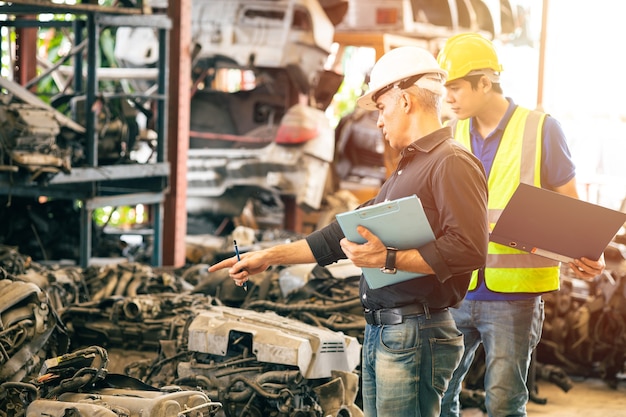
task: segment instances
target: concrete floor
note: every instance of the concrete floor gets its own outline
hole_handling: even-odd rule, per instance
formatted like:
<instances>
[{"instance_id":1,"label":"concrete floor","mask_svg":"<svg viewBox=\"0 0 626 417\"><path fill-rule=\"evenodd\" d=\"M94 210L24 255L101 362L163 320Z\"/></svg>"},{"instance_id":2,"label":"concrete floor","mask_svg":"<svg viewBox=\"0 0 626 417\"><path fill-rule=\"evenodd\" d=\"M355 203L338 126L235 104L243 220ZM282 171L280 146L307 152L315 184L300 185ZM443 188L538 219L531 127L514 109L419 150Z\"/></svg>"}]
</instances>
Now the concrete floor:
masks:
<instances>
[{"instance_id":1,"label":"concrete floor","mask_svg":"<svg viewBox=\"0 0 626 417\"><path fill-rule=\"evenodd\" d=\"M626 417L626 382L620 382L617 389L610 389L604 381L593 379L574 381L574 387L566 393L554 384L542 381L538 381L538 397L547 399L547 404L538 404L530 402L527 407L528 417ZM464 409L461 417L487 417L482 411L477 409Z\"/></svg>"}]
</instances>

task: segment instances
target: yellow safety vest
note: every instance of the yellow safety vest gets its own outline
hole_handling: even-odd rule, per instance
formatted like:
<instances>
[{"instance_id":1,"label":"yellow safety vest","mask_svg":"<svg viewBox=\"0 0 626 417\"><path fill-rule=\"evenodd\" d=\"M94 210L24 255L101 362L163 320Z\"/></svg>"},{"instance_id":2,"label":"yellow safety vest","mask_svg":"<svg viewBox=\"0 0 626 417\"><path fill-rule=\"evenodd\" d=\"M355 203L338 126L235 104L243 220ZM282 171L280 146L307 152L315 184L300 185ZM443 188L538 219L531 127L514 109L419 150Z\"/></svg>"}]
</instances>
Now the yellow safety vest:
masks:
<instances>
[{"instance_id":1,"label":"yellow safety vest","mask_svg":"<svg viewBox=\"0 0 626 417\"><path fill-rule=\"evenodd\" d=\"M489 221L491 230L520 182L541 187L542 128L545 117L544 113L517 107L506 127L492 166L488 180L489 197L488 202ZM559 289L559 263L555 261L495 243L489 241L485 273L485 284L490 291L504 293L543 293ZM455 138L471 150L470 133L470 118L451 122ZM473 290L477 287L478 271L474 271L469 289Z\"/></svg>"}]
</instances>

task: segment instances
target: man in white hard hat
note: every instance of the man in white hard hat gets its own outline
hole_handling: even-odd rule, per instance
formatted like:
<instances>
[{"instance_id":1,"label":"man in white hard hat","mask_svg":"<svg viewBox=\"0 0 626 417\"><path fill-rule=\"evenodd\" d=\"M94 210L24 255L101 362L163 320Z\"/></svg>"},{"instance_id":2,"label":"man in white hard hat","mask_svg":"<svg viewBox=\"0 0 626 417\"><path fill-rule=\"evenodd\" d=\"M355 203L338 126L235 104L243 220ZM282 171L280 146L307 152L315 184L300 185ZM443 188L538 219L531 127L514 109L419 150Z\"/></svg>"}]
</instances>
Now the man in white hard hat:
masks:
<instances>
[{"instance_id":1,"label":"man in white hard hat","mask_svg":"<svg viewBox=\"0 0 626 417\"><path fill-rule=\"evenodd\" d=\"M242 255L239 262L234 256L210 267L210 272L227 267L237 285L242 285L250 276L264 271L271 265L315 262L323 266L348 257L357 267L379 268L391 274L398 270L413 272L420 277L375 289L370 288L363 276L360 281L360 295L366 320L362 358L363 410L366 417L438 417L442 395L462 355L463 340L447 308L462 301L467 290L471 272L485 263L488 240L487 201L487 184L482 166L474 156L452 138L450 129L441 126L440 111L446 72L440 69L433 55L421 48L401 47L387 53L373 66L368 92L358 99L358 106L379 111L377 123L391 147L401 152L398 166L382 186L377 196L363 205L370 205L413 195L419 197L436 239L422 246L404 250L388 247L375 235L360 225L357 230L367 243L359 244L348 241L336 221L301 240Z\"/></svg>"}]
</instances>

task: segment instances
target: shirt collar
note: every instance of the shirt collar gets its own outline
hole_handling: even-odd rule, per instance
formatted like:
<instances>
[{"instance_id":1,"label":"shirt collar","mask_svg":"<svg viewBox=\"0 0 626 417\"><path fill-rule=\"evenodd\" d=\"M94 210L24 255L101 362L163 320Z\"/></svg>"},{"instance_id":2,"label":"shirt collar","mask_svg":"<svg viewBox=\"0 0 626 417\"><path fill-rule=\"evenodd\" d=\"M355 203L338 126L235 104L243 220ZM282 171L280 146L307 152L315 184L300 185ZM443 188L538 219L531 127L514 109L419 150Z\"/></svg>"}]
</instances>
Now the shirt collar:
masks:
<instances>
[{"instance_id":1,"label":"shirt collar","mask_svg":"<svg viewBox=\"0 0 626 417\"><path fill-rule=\"evenodd\" d=\"M429 134L418 139L406 147L402 152L402 157L409 155L414 151L418 151L428 153L440 144L446 140L452 138L452 132L450 126L446 126L434 131Z\"/></svg>"},{"instance_id":2,"label":"shirt collar","mask_svg":"<svg viewBox=\"0 0 626 417\"><path fill-rule=\"evenodd\" d=\"M496 128L493 133L498 133L497 136L501 137L513 113L517 107L512 98L506 98L509 103L508 107L504 115ZM473 116L470 120L470 132L472 136L476 136L481 137L480 136L474 125L475 118Z\"/></svg>"}]
</instances>

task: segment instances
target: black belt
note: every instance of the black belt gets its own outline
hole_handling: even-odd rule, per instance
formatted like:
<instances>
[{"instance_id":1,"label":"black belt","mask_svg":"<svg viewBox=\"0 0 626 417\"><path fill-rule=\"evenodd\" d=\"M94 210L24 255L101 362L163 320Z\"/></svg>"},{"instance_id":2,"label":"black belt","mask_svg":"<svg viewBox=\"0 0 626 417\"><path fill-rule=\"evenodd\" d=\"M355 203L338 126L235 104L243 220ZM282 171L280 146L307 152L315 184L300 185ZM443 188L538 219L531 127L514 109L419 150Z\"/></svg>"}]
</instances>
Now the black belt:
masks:
<instances>
[{"instance_id":1,"label":"black belt","mask_svg":"<svg viewBox=\"0 0 626 417\"><path fill-rule=\"evenodd\" d=\"M394 308L373 310L365 309L364 314L366 322L372 325L390 325L403 323L406 318L424 315L431 315L429 314L448 310L445 308L433 309L421 304L415 304Z\"/></svg>"}]
</instances>

